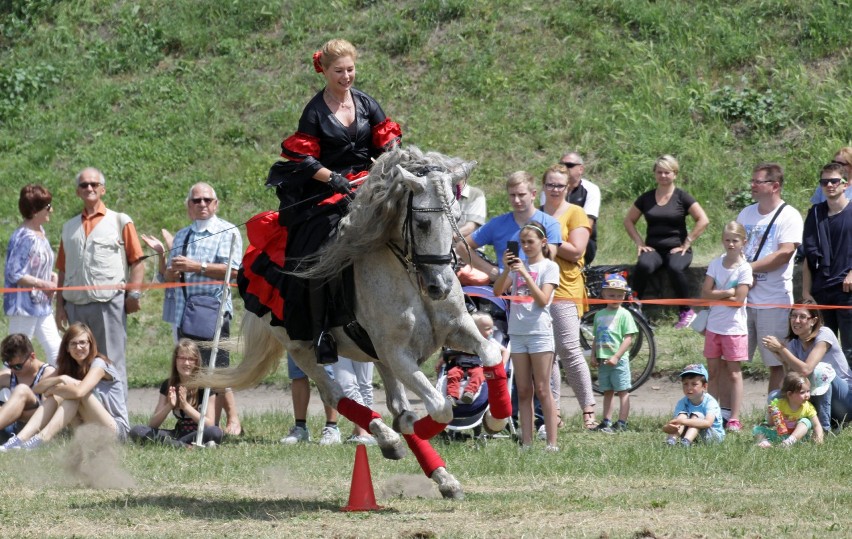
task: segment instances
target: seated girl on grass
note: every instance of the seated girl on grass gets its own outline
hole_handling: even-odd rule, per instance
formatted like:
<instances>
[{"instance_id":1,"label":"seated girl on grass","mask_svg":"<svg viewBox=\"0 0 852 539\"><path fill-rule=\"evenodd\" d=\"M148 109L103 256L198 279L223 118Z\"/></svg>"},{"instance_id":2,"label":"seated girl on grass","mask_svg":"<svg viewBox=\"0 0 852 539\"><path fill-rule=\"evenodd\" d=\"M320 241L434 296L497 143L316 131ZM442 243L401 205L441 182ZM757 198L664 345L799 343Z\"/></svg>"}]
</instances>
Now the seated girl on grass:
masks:
<instances>
[{"instance_id":1,"label":"seated girl on grass","mask_svg":"<svg viewBox=\"0 0 852 539\"><path fill-rule=\"evenodd\" d=\"M814 441L819 444L823 442L823 429L817 418L817 411L809 401L811 385L807 378L796 372L788 372L783 381L780 395L769 403L769 411L766 423L755 426L753 430L757 440L757 445L762 448L768 448L772 446L772 442L781 442L782 447L789 447L808 436L812 431Z\"/></svg>"},{"instance_id":2,"label":"seated girl on grass","mask_svg":"<svg viewBox=\"0 0 852 539\"><path fill-rule=\"evenodd\" d=\"M69 327L62 339L56 361L57 371L56 375L39 382L32 390L37 394L42 394L44 404L37 409L20 432L7 443L8 448L34 449L53 439L61 430L70 425L90 424L99 425L112 430L118 440L123 441L126 437L129 426L125 399L119 373L107 358L99 354L94 336L88 326L76 322Z\"/></svg>"},{"instance_id":3,"label":"seated girl on grass","mask_svg":"<svg viewBox=\"0 0 852 539\"><path fill-rule=\"evenodd\" d=\"M188 339L181 339L175 347L172 356L170 377L161 384L158 402L147 426L141 425L134 426L130 432L130 439L139 442L157 442L178 447L189 447L196 439L203 393L203 389L192 390L185 387L188 380L198 372L201 364L201 354L196 343ZM214 445L222 443L223 431L214 424L216 395L211 392L206 410L202 443ZM174 429L159 428L170 414L174 415L176 422Z\"/></svg>"}]
</instances>

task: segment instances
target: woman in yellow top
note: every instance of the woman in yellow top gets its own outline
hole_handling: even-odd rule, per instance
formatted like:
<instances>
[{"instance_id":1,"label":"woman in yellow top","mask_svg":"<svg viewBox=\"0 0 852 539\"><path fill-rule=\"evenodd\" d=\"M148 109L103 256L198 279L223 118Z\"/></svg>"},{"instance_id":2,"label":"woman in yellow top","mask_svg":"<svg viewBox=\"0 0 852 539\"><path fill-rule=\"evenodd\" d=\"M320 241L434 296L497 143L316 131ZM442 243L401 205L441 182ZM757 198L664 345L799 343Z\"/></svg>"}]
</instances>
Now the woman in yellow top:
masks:
<instances>
[{"instance_id":1,"label":"woman in yellow top","mask_svg":"<svg viewBox=\"0 0 852 539\"><path fill-rule=\"evenodd\" d=\"M566 201L565 193L568 183L568 169L559 163L547 169L543 176L543 191L546 199L542 210L559 221L562 235L562 242L558 249L555 260L560 267L560 282L551 305L551 313L556 350L568 382L575 394L583 413L584 426L589 429L596 427L594 407L595 402L590 371L580 343L580 319L585 309L583 301L586 296L585 282L582 273L584 255L591 231L591 224L583 209Z\"/></svg>"}]
</instances>

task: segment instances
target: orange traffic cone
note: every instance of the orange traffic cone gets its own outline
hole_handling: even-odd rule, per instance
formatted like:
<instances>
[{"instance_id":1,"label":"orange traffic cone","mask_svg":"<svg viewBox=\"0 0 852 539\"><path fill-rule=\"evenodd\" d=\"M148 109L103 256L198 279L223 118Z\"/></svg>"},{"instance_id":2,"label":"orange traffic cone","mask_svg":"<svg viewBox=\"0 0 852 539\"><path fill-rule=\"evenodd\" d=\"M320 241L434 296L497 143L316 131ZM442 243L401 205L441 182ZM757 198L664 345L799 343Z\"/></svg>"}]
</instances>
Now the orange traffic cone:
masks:
<instances>
[{"instance_id":1,"label":"orange traffic cone","mask_svg":"<svg viewBox=\"0 0 852 539\"><path fill-rule=\"evenodd\" d=\"M377 505L375 497L367 455L366 448L362 443L357 446L350 491L349 501L347 506L341 508L342 511L367 511L384 509Z\"/></svg>"}]
</instances>

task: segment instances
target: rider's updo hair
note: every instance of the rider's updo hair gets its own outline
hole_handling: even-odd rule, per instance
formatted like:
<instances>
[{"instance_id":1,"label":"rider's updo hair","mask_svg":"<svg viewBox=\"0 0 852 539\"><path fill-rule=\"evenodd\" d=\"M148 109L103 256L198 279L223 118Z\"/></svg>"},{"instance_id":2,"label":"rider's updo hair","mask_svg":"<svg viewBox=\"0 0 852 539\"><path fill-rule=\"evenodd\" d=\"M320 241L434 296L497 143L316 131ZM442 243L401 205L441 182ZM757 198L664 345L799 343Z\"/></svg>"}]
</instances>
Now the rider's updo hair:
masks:
<instances>
[{"instance_id":1,"label":"rider's updo hair","mask_svg":"<svg viewBox=\"0 0 852 539\"><path fill-rule=\"evenodd\" d=\"M357 59L357 50L351 42L341 39L332 39L324 44L321 49L314 53L313 57L314 67L317 72L322 72L330 66L333 62L342 57L350 57L354 63Z\"/></svg>"}]
</instances>

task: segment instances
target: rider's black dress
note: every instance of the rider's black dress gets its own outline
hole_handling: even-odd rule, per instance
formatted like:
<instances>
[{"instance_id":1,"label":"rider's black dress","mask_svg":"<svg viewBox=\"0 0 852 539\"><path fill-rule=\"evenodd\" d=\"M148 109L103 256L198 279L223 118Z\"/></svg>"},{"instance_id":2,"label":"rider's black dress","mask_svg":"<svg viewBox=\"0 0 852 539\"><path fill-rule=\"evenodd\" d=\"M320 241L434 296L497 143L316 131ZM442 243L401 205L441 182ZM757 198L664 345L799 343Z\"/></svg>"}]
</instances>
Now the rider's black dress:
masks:
<instances>
[{"instance_id":1,"label":"rider's black dress","mask_svg":"<svg viewBox=\"0 0 852 539\"><path fill-rule=\"evenodd\" d=\"M254 235L249 227L249 242L261 252L249 257L250 268L241 275L240 289L248 310L260 316L271 310L273 314L273 325L284 325L291 339L310 340L316 337L317 313L311 313L310 287L319 285L281 272L281 257L276 245L269 245L268 236L286 234L286 245L283 255L283 266L285 273L297 269L302 257L315 253L335 231L340 218L345 214L348 200L332 191L326 183L313 179L314 174L324 167L352 179L366 175L373 159L401 139L401 130L398 124L387 118L378 103L367 94L353 88L350 90L355 106L355 121L348 127L343 125L325 103L322 91L318 92L305 107L296 133L282 142L282 159L272 166L267 181L268 186L274 187L280 202L277 222L287 230L272 230L272 219L261 219L252 224L266 229ZM258 246L252 239L252 235L262 237L261 241L269 246ZM269 296L276 294L269 287L274 288L281 297L270 301ZM265 284L256 282L251 287L247 280L264 279Z\"/></svg>"}]
</instances>

